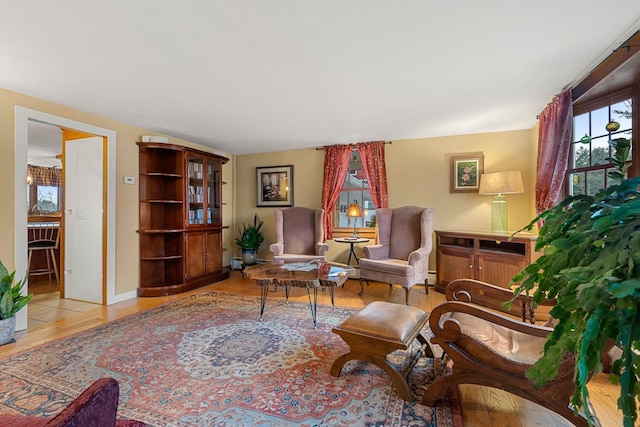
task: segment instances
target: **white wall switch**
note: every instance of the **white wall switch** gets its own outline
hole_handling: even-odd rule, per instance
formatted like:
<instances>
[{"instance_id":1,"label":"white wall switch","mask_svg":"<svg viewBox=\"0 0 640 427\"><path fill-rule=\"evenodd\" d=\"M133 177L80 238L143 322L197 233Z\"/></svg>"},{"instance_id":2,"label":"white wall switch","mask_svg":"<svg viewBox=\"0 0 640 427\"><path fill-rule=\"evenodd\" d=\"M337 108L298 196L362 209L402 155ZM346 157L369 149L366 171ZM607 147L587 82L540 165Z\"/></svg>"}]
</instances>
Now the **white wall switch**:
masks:
<instances>
[{"instance_id":1,"label":"white wall switch","mask_svg":"<svg viewBox=\"0 0 640 427\"><path fill-rule=\"evenodd\" d=\"M125 176L124 179L124 184L128 184L131 185L135 184L135 179L136 178L132 177Z\"/></svg>"}]
</instances>

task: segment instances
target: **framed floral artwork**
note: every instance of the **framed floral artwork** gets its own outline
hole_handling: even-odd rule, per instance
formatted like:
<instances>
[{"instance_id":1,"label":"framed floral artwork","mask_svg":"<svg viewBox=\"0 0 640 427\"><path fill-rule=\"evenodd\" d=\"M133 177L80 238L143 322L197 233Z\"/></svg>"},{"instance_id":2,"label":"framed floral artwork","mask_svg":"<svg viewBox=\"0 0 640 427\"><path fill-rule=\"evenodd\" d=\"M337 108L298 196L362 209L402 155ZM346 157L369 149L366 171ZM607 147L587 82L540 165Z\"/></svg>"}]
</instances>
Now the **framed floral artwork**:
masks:
<instances>
[{"instance_id":1,"label":"framed floral artwork","mask_svg":"<svg viewBox=\"0 0 640 427\"><path fill-rule=\"evenodd\" d=\"M484 170L484 166L483 161L484 157L482 153L479 154L461 155L451 156L451 170L450 193L463 192L479 192L480 177Z\"/></svg>"}]
</instances>

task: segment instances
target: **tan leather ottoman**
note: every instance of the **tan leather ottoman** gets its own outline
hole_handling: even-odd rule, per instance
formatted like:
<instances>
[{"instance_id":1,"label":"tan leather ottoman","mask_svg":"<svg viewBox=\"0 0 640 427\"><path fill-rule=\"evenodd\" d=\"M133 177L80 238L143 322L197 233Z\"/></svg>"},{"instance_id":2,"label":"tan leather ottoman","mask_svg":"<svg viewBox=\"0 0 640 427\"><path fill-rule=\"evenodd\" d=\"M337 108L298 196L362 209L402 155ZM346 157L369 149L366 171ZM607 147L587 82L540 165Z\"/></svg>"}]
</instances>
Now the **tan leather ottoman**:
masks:
<instances>
[{"instance_id":1,"label":"tan leather ottoman","mask_svg":"<svg viewBox=\"0 0 640 427\"><path fill-rule=\"evenodd\" d=\"M355 359L365 361L376 365L387 373L397 388L399 396L406 401L413 401L406 378L422 353L434 357L425 339L420 332L428 320L428 314L417 308L410 306L385 302L375 301L352 315L339 326L331 330L340 336L350 347L350 351L337 358L330 369L330 375L338 377L344 364L348 361ZM399 349L407 350L412 342L416 337L421 344L421 348L412 358L410 362L402 373L385 358L390 353Z\"/></svg>"}]
</instances>

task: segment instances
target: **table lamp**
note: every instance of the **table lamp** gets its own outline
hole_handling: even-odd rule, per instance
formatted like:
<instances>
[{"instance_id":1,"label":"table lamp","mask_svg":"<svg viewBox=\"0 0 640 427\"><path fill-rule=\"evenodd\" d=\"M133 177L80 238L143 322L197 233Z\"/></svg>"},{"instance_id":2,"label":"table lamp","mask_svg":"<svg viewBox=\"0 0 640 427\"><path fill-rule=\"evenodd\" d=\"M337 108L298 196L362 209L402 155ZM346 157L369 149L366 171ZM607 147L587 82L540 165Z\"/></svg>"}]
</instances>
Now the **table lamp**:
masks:
<instances>
[{"instance_id":1,"label":"table lamp","mask_svg":"<svg viewBox=\"0 0 640 427\"><path fill-rule=\"evenodd\" d=\"M356 239L360 238L356 231L357 222L357 218L362 216L362 213L360 208L356 200L354 200L354 202L349 205L348 208L347 213L347 217L354 218L354 231L352 237Z\"/></svg>"},{"instance_id":2,"label":"table lamp","mask_svg":"<svg viewBox=\"0 0 640 427\"><path fill-rule=\"evenodd\" d=\"M494 195L494 199L492 203L491 220L491 232L506 233L508 230L508 209L506 200L503 194L512 194L524 192L524 188L522 178L520 171L505 171L493 173L482 174L480 181L479 194L484 195Z\"/></svg>"}]
</instances>

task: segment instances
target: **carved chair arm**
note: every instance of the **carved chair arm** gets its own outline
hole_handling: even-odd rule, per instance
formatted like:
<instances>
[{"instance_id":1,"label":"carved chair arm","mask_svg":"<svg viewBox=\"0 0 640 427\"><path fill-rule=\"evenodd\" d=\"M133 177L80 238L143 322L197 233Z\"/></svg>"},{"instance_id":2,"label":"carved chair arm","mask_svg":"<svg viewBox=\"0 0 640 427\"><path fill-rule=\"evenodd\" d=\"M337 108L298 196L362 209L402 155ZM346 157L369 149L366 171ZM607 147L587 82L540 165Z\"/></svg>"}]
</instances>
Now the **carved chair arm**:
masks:
<instances>
[{"instance_id":1,"label":"carved chair arm","mask_svg":"<svg viewBox=\"0 0 640 427\"><path fill-rule=\"evenodd\" d=\"M532 298L525 295L519 295L514 298L514 294L512 290L480 281L471 279L458 279L449 283L445 291L447 301L460 301L474 304L519 317L524 321L535 323L536 319L536 308L531 306ZM544 300L538 307L546 307L546 313L556 302L552 300ZM502 304L508 301L513 300L509 309ZM542 317L549 318L548 313Z\"/></svg>"}]
</instances>

